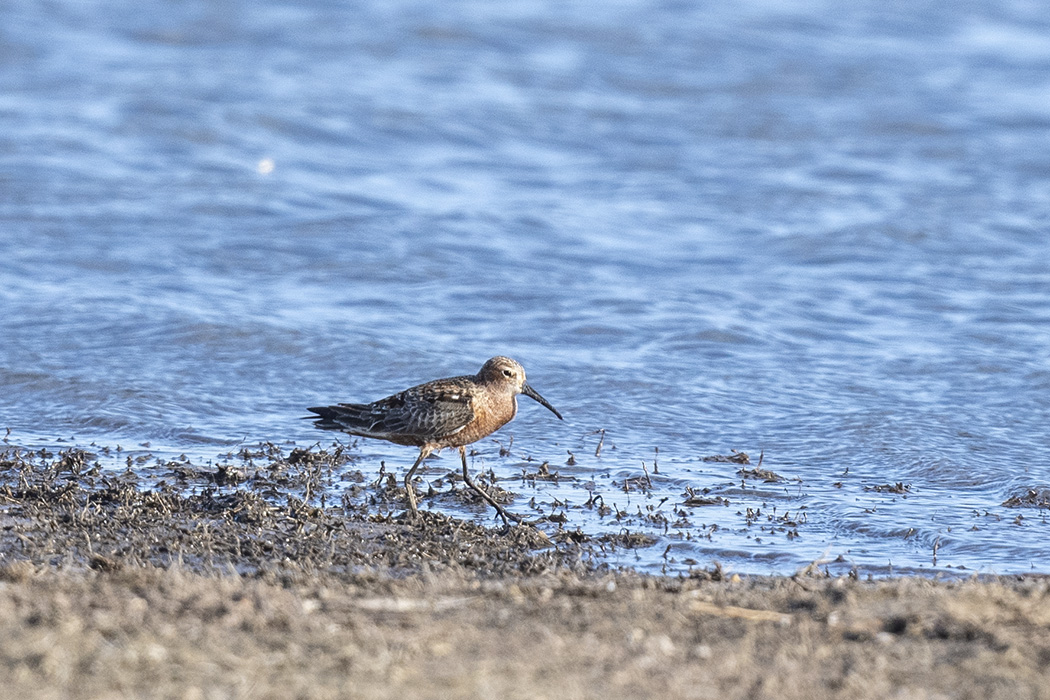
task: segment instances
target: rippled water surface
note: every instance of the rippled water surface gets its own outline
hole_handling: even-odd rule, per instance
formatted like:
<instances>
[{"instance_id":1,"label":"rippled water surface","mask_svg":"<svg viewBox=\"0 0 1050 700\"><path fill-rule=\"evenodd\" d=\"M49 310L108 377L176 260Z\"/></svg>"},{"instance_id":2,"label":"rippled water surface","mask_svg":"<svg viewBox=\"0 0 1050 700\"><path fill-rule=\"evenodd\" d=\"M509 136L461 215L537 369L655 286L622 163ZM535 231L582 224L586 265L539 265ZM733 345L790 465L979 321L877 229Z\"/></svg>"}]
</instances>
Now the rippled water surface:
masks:
<instances>
[{"instance_id":1,"label":"rippled water surface","mask_svg":"<svg viewBox=\"0 0 1050 700\"><path fill-rule=\"evenodd\" d=\"M1050 488L1050 15L1031 2L894 3L452 2L66 2L5 4L0 40L0 422L16 446L150 444L153 452L209 458L264 439L306 445L331 439L297 418L318 402L372 400L427 379L474 372L489 355L509 354L525 364L531 384L566 415L563 424L530 400L497 439L514 442L509 457L489 440L476 444L475 470L492 470L519 497L510 508L531 516L565 513L564 528L594 535L648 534L651 546L611 551L610 563L677 572L718 561L737 571L789 573L817 558L875 573L916 570L1004 572L1050 571L1048 509L1001 505ZM363 473L412 463L413 449L365 440L355 446ZM739 464L701 460L735 450L783 478L773 483L738 473ZM429 481L457 465L448 453L424 474ZM546 461L558 481L522 479Z\"/></svg>"}]
</instances>

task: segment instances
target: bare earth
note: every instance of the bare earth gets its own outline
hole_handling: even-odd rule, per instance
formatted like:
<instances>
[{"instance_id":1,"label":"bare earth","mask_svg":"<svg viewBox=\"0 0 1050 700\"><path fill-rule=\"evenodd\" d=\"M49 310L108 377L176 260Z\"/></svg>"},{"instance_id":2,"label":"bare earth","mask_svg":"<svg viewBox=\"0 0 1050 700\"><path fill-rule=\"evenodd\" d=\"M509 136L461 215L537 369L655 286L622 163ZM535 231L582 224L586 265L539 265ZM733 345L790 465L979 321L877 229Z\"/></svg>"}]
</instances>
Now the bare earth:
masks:
<instances>
[{"instance_id":1,"label":"bare earth","mask_svg":"<svg viewBox=\"0 0 1050 700\"><path fill-rule=\"evenodd\" d=\"M818 569L779 579L726 577L716 568L689 578L652 577L606 569L574 538L553 542L529 525L503 532L427 512L416 522L340 505L312 506L320 474L337 463L340 455L326 451L257 455L241 471L170 466L171 482L146 488L131 475L105 476L84 453L30 454L8 449L0 459L0 697L258 697L701 698L1050 698L1050 580L1040 577L942 582L919 578L874 581L826 578ZM216 488L189 490L179 479L214 482ZM388 487L375 484L378 499Z\"/></svg>"}]
</instances>

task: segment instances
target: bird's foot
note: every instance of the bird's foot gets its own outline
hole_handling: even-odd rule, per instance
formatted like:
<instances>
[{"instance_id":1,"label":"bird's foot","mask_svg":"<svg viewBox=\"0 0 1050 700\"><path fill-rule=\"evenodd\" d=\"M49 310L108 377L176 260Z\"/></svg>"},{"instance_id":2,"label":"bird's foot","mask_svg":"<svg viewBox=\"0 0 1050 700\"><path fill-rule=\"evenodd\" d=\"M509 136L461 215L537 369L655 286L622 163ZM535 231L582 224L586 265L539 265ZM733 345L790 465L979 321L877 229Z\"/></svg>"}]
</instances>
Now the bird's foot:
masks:
<instances>
[{"instance_id":1,"label":"bird's foot","mask_svg":"<svg viewBox=\"0 0 1050 700\"><path fill-rule=\"evenodd\" d=\"M498 516L502 519L505 529L509 531L511 529L516 525L525 524L525 518L507 510L497 503L493 502L492 504L496 510ZM514 525L510 524L513 520Z\"/></svg>"}]
</instances>

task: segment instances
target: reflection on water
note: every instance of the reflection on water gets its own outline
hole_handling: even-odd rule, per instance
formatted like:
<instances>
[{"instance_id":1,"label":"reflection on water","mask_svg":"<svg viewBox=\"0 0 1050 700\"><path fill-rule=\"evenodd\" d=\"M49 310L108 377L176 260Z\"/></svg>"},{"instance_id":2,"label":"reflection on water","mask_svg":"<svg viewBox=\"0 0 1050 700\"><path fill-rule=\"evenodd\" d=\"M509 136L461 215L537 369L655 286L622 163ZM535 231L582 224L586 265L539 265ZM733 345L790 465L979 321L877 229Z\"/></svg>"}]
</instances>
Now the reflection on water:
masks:
<instances>
[{"instance_id":1,"label":"reflection on water","mask_svg":"<svg viewBox=\"0 0 1050 700\"><path fill-rule=\"evenodd\" d=\"M1047 570L1046 510L999 505L1050 483L1050 296L1046 84L1050 55L1046 17L1021 5L976 2L948 13L922 4L888 13L880 3L862 3L835 13L761 2L698 9L632 1L598 13L588 3L557 8L526 1L492 11L470 3L377 3L342 7L319 0L303 3L148 5L132 16L101 2L9 7L0 34L0 390L0 423L18 444L121 443L212 459L237 444L271 440L310 445L323 438L297 417L317 402L370 400L430 378L467 373L492 354L514 355L567 421L553 425L531 405L496 438L515 445L507 457L490 441L476 444L475 469L492 471L544 514L565 511L565 527L597 535L647 532L655 544L610 555L618 563L680 572L715 559L740 570L785 572L821 557L880 572L935 566L994 572ZM362 465L408 465L414 456L391 444L359 442ZM701 459L735 449L783 478L773 483L739 474L740 465ZM527 479L545 461L559 479ZM689 506L690 493L721 502Z\"/></svg>"}]
</instances>

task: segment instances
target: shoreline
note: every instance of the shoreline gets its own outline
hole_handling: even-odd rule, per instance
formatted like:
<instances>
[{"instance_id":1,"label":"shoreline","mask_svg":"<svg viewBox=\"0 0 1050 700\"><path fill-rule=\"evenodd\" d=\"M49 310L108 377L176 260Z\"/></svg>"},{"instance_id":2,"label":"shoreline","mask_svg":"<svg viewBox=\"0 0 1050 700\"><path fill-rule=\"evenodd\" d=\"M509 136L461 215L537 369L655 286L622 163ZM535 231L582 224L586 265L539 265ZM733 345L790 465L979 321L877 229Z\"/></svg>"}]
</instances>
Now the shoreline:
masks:
<instances>
[{"instance_id":1,"label":"shoreline","mask_svg":"<svg viewBox=\"0 0 1050 700\"><path fill-rule=\"evenodd\" d=\"M173 481L167 489L141 490L130 475L94 474L91 463L74 450L44 459L0 459L0 669L12 697L96 697L116 694L158 697L481 697L888 697L1050 697L1050 578L1040 575L942 580L914 577L870 581L827 577L818 569L782 577L726 575L717 567L688 577L655 576L608 568L570 536L556 542L527 525L504 532L428 511L417 522L360 508L316 507L290 493L304 491L335 454L297 450L271 465L272 485L287 494L284 504L238 488L186 494ZM219 470L208 477L237 483L238 474Z\"/></svg>"}]
</instances>

